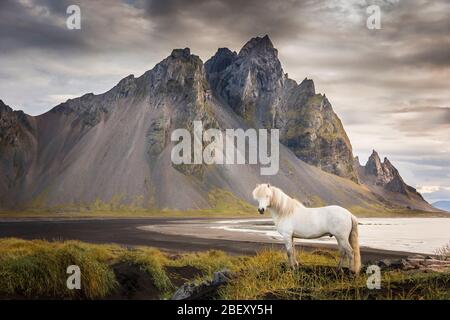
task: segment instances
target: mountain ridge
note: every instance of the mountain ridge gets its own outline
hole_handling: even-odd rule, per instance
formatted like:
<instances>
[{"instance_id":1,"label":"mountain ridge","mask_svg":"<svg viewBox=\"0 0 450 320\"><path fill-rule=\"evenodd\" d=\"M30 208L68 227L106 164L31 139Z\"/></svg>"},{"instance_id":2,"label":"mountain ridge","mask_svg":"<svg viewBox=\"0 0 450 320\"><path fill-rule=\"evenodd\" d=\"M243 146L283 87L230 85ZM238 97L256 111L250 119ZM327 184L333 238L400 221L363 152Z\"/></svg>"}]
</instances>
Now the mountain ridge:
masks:
<instances>
[{"instance_id":1,"label":"mountain ridge","mask_svg":"<svg viewBox=\"0 0 450 320\"><path fill-rule=\"evenodd\" d=\"M207 74L213 93L222 101L228 105L249 124L255 127L276 128L280 129L281 142L288 146L299 158L308 163L319 167L325 171L357 181L357 175L353 165L352 147L340 120L334 112L328 100L325 95L316 94L313 80L305 79L300 84L289 78L282 68L281 63L278 58L278 52L267 35L253 38L246 43L237 55L225 50L218 50L215 55L205 63ZM220 70L211 66L221 64ZM315 134L320 131L320 135Z\"/></svg>"},{"instance_id":2,"label":"mountain ridge","mask_svg":"<svg viewBox=\"0 0 450 320\"><path fill-rule=\"evenodd\" d=\"M359 184L358 169L354 165L350 142L341 123L325 95L316 95L313 80L306 79L299 84L285 75L277 58L278 52L268 37L251 39L238 53L223 48L204 64L198 56L192 55L189 48L174 49L171 54L139 77L127 76L107 92L97 95L90 93L67 101L36 117L22 115L29 125L17 120L19 114L0 106L8 118L17 119L8 126L26 134L15 136L17 145L10 145L0 139L0 149L8 151L0 154L0 170L8 182L0 185L1 207L40 206L44 207L87 206L100 202L112 202L135 207L189 209L213 207L212 190L225 190L238 199L251 201L250 192L256 183L269 180L308 205L338 204L348 207L388 206L427 210L433 210L424 200L401 194L385 202L380 200L380 193L375 192L368 186ZM270 178L260 176L258 165L237 166L173 165L170 160L171 143L169 134L176 128L190 128L194 120L202 120L206 128L280 128L282 133L280 151L280 173ZM2 118L2 132L7 127Z\"/></svg>"}]
</instances>

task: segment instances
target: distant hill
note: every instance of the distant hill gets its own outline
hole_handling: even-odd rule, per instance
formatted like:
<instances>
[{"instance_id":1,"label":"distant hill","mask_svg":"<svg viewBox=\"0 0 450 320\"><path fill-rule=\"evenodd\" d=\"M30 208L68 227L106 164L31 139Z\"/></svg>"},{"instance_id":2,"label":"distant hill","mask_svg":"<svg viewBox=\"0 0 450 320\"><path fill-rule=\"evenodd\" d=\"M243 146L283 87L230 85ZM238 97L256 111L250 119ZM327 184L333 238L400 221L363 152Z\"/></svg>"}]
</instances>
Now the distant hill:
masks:
<instances>
[{"instance_id":1,"label":"distant hill","mask_svg":"<svg viewBox=\"0 0 450 320\"><path fill-rule=\"evenodd\" d=\"M432 206L439 209L450 212L450 201L439 201L432 203Z\"/></svg>"}]
</instances>

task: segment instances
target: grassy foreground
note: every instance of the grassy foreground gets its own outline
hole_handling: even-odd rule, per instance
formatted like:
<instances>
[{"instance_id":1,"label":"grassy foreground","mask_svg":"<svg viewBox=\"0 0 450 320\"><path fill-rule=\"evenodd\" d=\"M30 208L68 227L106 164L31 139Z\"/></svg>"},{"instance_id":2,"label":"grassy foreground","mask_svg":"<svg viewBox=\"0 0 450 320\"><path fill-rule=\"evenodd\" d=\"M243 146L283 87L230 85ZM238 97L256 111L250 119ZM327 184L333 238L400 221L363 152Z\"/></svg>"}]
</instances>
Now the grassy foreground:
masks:
<instances>
[{"instance_id":1,"label":"grassy foreground","mask_svg":"<svg viewBox=\"0 0 450 320\"><path fill-rule=\"evenodd\" d=\"M116 245L96 245L73 241L62 242L28 241L12 238L0 239L0 299L102 299L133 298L160 299L169 298L175 292L176 288L186 282L197 282L210 278L215 271L226 268L235 273L236 277L229 283L219 288L211 298L228 299L450 299L450 272L388 271L382 272L381 290L370 290L366 288L367 275L363 273L356 277L336 271L336 253L322 250L310 253L303 252L299 253L299 260L303 263L298 270L292 271L287 267L284 253L276 250L264 250L253 256L231 256L219 251L213 251L172 255L149 247L126 248ZM81 270L81 290L69 290L66 285L67 275L66 268L70 265L78 265Z\"/></svg>"}]
</instances>

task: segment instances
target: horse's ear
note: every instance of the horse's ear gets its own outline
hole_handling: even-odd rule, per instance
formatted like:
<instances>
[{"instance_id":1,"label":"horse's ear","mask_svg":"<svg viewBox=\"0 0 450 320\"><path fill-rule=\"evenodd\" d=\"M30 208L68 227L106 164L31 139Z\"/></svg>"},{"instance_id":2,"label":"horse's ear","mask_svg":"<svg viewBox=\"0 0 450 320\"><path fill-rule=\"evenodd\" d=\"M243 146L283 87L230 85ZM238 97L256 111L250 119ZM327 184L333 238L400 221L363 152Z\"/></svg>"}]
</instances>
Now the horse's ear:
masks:
<instances>
[{"instance_id":1,"label":"horse's ear","mask_svg":"<svg viewBox=\"0 0 450 320\"><path fill-rule=\"evenodd\" d=\"M267 187L271 188L270 187L270 184L268 182Z\"/></svg>"}]
</instances>

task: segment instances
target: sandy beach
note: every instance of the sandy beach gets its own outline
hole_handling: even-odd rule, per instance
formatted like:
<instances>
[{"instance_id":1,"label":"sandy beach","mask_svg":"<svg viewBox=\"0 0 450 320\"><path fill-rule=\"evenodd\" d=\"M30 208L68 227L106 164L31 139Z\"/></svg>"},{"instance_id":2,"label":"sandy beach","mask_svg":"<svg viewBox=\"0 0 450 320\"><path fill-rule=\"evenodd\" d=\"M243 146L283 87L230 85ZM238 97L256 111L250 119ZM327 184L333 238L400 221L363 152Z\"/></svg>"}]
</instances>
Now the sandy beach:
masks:
<instances>
[{"instance_id":1,"label":"sandy beach","mask_svg":"<svg viewBox=\"0 0 450 320\"><path fill-rule=\"evenodd\" d=\"M442 218L359 218L359 227L360 245L364 248L426 254L433 254L439 249L450 243L450 219ZM198 220L172 221L166 224L150 225L138 228L144 230L173 235L179 235L211 239L221 239L270 243L282 243L281 237L276 230L271 219L221 219L217 220ZM326 236L318 239L297 239L296 243L300 246L311 245L334 248L337 244L335 238Z\"/></svg>"},{"instance_id":2,"label":"sandy beach","mask_svg":"<svg viewBox=\"0 0 450 320\"><path fill-rule=\"evenodd\" d=\"M275 237L267 237L266 232L238 232L224 228L223 220L238 226L242 219L216 219L198 218L194 219L174 218L138 218L134 219L3 219L0 223L0 237L14 237L28 239L63 240L78 240L93 243L114 243L126 246L149 246L172 252L204 251L213 249L220 250L233 254L253 254L259 250L266 248L283 248L282 243ZM361 250L363 262L378 260L385 258L396 258L409 256L411 252L396 250L384 250L362 246ZM319 248L335 249L335 245L330 242L320 242L316 243L302 242L297 245L303 250L310 251ZM265 220L257 220L261 228L273 228Z\"/></svg>"}]
</instances>

